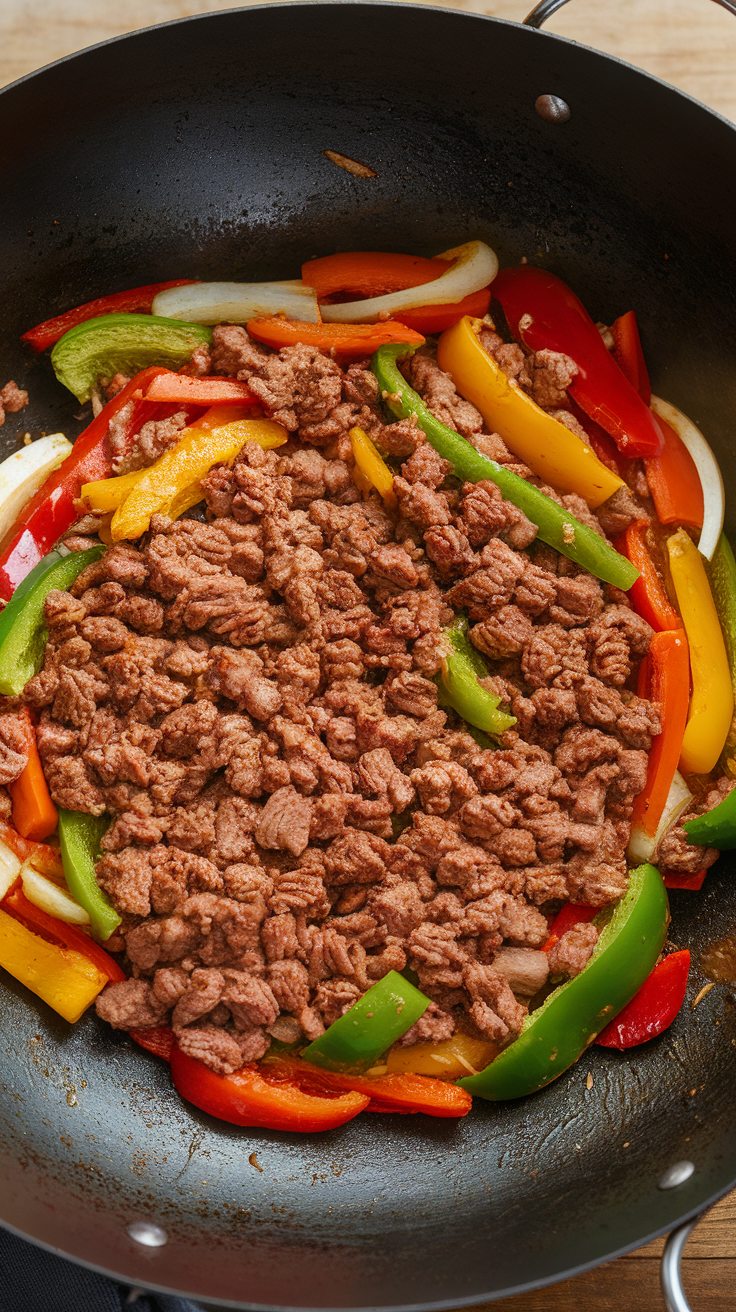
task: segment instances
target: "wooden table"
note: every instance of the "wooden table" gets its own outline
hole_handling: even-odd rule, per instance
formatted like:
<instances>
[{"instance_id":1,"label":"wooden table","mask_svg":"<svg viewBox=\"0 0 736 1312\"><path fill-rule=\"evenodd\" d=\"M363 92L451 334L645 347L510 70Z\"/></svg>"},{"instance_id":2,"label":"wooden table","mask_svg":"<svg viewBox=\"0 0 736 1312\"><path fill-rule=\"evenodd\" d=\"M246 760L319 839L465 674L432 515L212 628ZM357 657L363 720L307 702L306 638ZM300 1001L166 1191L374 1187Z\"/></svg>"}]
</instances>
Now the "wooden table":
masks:
<instances>
[{"instance_id":1,"label":"wooden table","mask_svg":"<svg viewBox=\"0 0 736 1312\"><path fill-rule=\"evenodd\" d=\"M736 122L736 20L718 5L695 0L575 0L548 24L549 29L634 63L701 100ZM0 0L0 86L84 46L151 24L228 7L213 0L130 0L122 7L117 0ZM615 1262L539 1293L514 1297L503 1303L504 1312L661 1312L664 1306L658 1283L659 1257L663 1247L661 1240ZM712 1210L687 1244L683 1266L685 1287L694 1312L736 1312L736 1191ZM443 5L520 21L534 0L443 0Z\"/></svg>"}]
</instances>

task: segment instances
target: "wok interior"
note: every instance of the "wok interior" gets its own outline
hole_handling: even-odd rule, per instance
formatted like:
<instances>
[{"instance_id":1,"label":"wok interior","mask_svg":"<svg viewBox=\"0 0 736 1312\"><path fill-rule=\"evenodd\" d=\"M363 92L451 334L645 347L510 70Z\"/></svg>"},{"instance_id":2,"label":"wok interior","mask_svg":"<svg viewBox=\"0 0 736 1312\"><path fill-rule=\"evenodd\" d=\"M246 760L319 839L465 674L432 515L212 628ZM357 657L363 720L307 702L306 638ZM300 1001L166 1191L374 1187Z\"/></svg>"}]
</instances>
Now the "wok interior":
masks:
<instances>
[{"instance_id":1,"label":"wok interior","mask_svg":"<svg viewBox=\"0 0 736 1312\"><path fill-rule=\"evenodd\" d=\"M730 429L736 412L734 263L728 190L736 161L736 132L723 120L629 67L552 37L493 20L419 7L361 3L279 6L209 15L132 36L64 61L0 95L0 223L6 252L0 276L1 372L31 390L31 406L0 432L1 455L15 449L18 432L80 431L76 402L54 381L47 358L29 362L17 336L36 321L104 292L172 277L243 279L298 276L302 260L338 249L382 249L434 254L472 236L486 239L506 264L526 256L567 278L599 320L636 308L655 390L684 409L712 440L728 487L735 481ZM416 1117L363 1116L338 1132L310 1138L234 1129L185 1106L172 1089L166 1067L90 1016L72 1029L4 976L1 1219L31 1237L137 1283L186 1290L196 1297L247 1305L348 1307L473 1302L546 1280L635 1244L727 1188L736 1176L736 1008L727 989L713 989L692 1014L687 1003L671 1032L625 1056L595 1047L549 1089L519 1104L482 1104L458 1125ZM671 943L698 951L734 927L730 859L723 859L698 893L673 893ZM146 1251L127 1237L126 1225L144 1218L167 1229L168 1244ZM533 110L540 93L561 94L572 108L569 124L544 123ZM663 1169L684 1157L696 1163L689 1182L669 1194L655 1188ZM375 179L353 177L324 158L324 149L337 150L376 169ZM736 530L735 498L726 519ZM704 981L693 971L691 997Z\"/></svg>"}]
</instances>

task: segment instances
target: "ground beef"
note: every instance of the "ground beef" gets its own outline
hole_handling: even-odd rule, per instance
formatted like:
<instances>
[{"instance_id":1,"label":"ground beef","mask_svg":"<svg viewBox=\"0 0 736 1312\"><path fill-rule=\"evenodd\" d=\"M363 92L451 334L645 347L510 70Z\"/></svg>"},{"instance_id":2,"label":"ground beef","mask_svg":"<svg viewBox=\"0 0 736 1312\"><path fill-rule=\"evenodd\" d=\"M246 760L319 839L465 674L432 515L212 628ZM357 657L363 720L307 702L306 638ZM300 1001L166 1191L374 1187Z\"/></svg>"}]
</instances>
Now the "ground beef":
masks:
<instances>
[{"instance_id":1,"label":"ground beef","mask_svg":"<svg viewBox=\"0 0 736 1312\"><path fill-rule=\"evenodd\" d=\"M736 781L724 777L706 791L699 800L693 800L681 813L676 822L663 836L652 859L663 869L681 875L693 874L710 867L720 855L716 849L704 847L689 841L684 826L684 821L691 820L712 810L731 793L736 785Z\"/></svg>"},{"instance_id":2,"label":"ground beef","mask_svg":"<svg viewBox=\"0 0 736 1312\"><path fill-rule=\"evenodd\" d=\"M29 404L29 396L28 392L18 387L12 379L0 389L0 427L4 423L6 413L16 413Z\"/></svg>"}]
</instances>

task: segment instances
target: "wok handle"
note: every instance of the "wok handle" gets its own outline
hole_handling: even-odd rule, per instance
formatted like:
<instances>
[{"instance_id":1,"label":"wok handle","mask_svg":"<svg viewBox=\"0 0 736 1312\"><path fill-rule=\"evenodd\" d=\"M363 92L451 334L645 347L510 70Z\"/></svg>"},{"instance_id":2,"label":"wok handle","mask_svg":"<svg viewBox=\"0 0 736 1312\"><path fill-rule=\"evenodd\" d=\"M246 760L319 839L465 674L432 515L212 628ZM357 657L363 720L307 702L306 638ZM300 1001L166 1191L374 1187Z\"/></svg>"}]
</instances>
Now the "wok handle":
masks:
<instances>
[{"instance_id":1,"label":"wok handle","mask_svg":"<svg viewBox=\"0 0 736 1312\"><path fill-rule=\"evenodd\" d=\"M545 21L564 5L569 0L540 0L523 21L524 25L537 29L541 28ZM736 17L736 3L732 0L714 0L732 14Z\"/></svg>"},{"instance_id":2,"label":"wok handle","mask_svg":"<svg viewBox=\"0 0 736 1312\"><path fill-rule=\"evenodd\" d=\"M670 1232L666 1242L660 1268L660 1281L667 1312L691 1312L682 1284L681 1260L684 1247L691 1233L701 1218L701 1215Z\"/></svg>"}]
</instances>

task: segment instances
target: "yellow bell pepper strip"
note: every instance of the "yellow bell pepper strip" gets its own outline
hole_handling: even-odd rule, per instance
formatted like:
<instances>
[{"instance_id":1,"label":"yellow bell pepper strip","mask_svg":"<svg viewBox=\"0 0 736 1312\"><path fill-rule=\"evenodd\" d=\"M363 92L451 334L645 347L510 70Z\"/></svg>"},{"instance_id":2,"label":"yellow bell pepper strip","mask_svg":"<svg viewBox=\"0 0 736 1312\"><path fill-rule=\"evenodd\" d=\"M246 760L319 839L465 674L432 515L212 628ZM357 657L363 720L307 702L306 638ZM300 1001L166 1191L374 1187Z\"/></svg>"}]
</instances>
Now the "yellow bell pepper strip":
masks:
<instances>
[{"instance_id":1,"label":"yellow bell pepper strip","mask_svg":"<svg viewBox=\"0 0 736 1312\"><path fill-rule=\"evenodd\" d=\"M489 671L481 655L473 646L468 635L468 620L463 616L457 616L452 624L444 630L444 635L451 650L442 660L441 670L438 678L443 704L448 704L470 725L492 735L499 735L516 724L516 717L498 710L501 698L483 687L479 680L488 677Z\"/></svg>"},{"instance_id":2,"label":"yellow bell pepper strip","mask_svg":"<svg viewBox=\"0 0 736 1312\"><path fill-rule=\"evenodd\" d=\"M393 489L393 473L383 459L369 436L360 427L354 427L349 432L356 466L368 481L370 485L378 491L388 507L395 510L397 504L397 499Z\"/></svg>"},{"instance_id":3,"label":"yellow bell pepper strip","mask_svg":"<svg viewBox=\"0 0 736 1312\"><path fill-rule=\"evenodd\" d=\"M736 560L729 541L722 533L711 561L706 567L724 638L731 674L732 685L736 695ZM736 779L736 717L733 718L720 759L720 765L728 776Z\"/></svg>"},{"instance_id":4,"label":"yellow bell pepper strip","mask_svg":"<svg viewBox=\"0 0 736 1312\"><path fill-rule=\"evenodd\" d=\"M108 982L108 977L90 960L77 951L62 948L43 939L0 908L0 965L17 980L31 990L66 1020L73 1023L78 1020Z\"/></svg>"},{"instance_id":5,"label":"yellow bell pepper strip","mask_svg":"<svg viewBox=\"0 0 736 1312\"><path fill-rule=\"evenodd\" d=\"M406 1073L453 1080L466 1075L476 1074L485 1068L497 1054L498 1046L485 1040L461 1033L457 1033L450 1038L437 1042L421 1042L407 1048L393 1047L386 1058L386 1070L388 1074Z\"/></svg>"},{"instance_id":6,"label":"yellow bell pepper strip","mask_svg":"<svg viewBox=\"0 0 736 1312\"><path fill-rule=\"evenodd\" d=\"M479 336L484 321L465 316L440 336L437 349L437 360L441 369L450 374L459 393L479 410L490 431L497 432L512 452L522 460L540 477L561 491L580 494L591 508L597 508L625 484L622 478L602 463L588 445L551 415L542 410L518 385L510 381L496 362L483 348Z\"/></svg>"},{"instance_id":7,"label":"yellow bell pepper strip","mask_svg":"<svg viewBox=\"0 0 736 1312\"><path fill-rule=\"evenodd\" d=\"M680 767L683 774L707 774L714 768L723 748L734 714L734 695L728 658L721 628L702 557L685 530L680 528L667 542L671 575L690 650L692 689L688 719L683 740Z\"/></svg>"},{"instance_id":8,"label":"yellow bell pepper strip","mask_svg":"<svg viewBox=\"0 0 736 1312\"><path fill-rule=\"evenodd\" d=\"M502 465L483 455L465 439L433 416L417 393L409 386L398 368L397 360L412 354L416 348L407 344L388 344L381 347L372 358L371 367L378 380L384 402L391 414L400 419L415 415L419 427L439 454L453 465L456 475L464 481L476 482L490 480L496 484L505 498L522 510L537 528L539 539L603 581L627 591L639 576L636 568L615 550L598 534L578 520L568 511L537 488Z\"/></svg>"}]
</instances>

